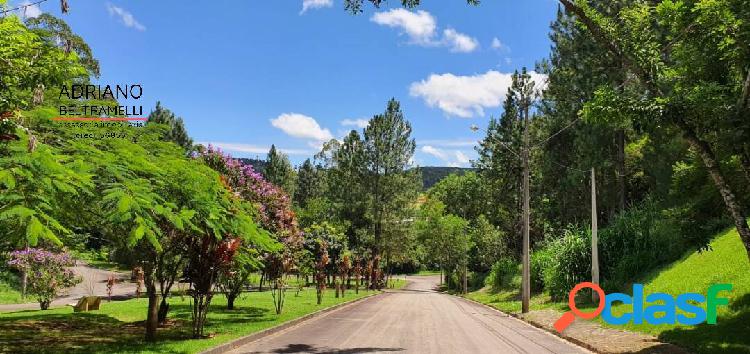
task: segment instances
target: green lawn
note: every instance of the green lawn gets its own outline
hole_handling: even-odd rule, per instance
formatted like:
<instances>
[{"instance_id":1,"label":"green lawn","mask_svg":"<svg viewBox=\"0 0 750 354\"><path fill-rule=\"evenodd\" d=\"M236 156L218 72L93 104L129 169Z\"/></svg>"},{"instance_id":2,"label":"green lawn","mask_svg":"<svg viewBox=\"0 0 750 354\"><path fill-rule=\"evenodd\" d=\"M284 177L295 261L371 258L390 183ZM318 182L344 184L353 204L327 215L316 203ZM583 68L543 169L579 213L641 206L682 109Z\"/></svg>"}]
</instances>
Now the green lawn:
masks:
<instances>
[{"instance_id":1,"label":"green lawn","mask_svg":"<svg viewBox=\"0 0 750 354\"><path fill-rule=\"evenodd\" d=\"M18 289L17 285L18 281L15 275L7 271L0 270L0 304L9 304L20 303L24 302ZM27 299L27 301L33 301L33 299Z\"/></svg>"},{"instance_id":2,"label":"green lawn","mask_svg":"<svg viewBox=\"0 0 750 354\"><path fill-rule=\"evenodd\" d=\"M732 228L719 235L711 244L712 250L700 253L695 252L647 277L643 281L645 293L662 292L674 295L689 292L705 294L710 285L718 283L733 283L733 292L729 294L730 306L719 306L717 325L704 324L696 326L662 325L625 325L626 329L644 332L658 336L661 340L674 343L701 353L750 353L750 262L736 230ZM613 312L618 314L630 309L628 305L614 306ZM719 296L727 296L724 292Z\"/></svg>"},{"instance_id":3,"label":"green lawn","mask_svg":"<svg viewBox=\"0 0 750 354\"><path fill-rule=\"evenodd\" d=\"M493 307L507 313L521 313L520 290L504 290L497 292L493 292L486 289L482 289L466 294L466 297L473 300ZM567 310L567 305L559 302L552 302L550 298L547 294L533 294L530 303L531 310L552 309L560 310L562 311ZM587 307L582 306L579 308L583 309Z\"/></svg>"},{"instance_id":4,"label":"green lawn","mask_svg":"<svg viewBox=\"0 0 750 354\"><path fill-rule=\"evenodd\" d=\"M21 293L12 286L4 282L0 282L0 304L11 304L20 303L24 302L21 297ZM27 301L34 301L31 299Z\"/></svg>"},{"instance_id":5,"label":"green lawn","mask_svg":"<svg viewBox=\"0 0 750 354\"><path fill-rule=\"evenodd\" d=\"M213 335L208 339L190 340L190 328L191 305L188 297L182 299L178 296L171 298L170 324L165 328L159 328L159 341L155 343L142 342L143 330L142 324L145 319L147 299L136 299L102 304L102 310L85 313L73 313L71 308L61 308L45 311L25 311L10 313L0 313L0 352L27 353L45 352L54 353L195 353L242 336L265 329L339 303L369 295L375 292L362 290L356 295L353 290L347 291L345 298L335 298L332 290L328 290L321 305L316 305L316 293L314 288L306 288L297 297L294 290L288 290L284 312L280 315L275 314L270 292L255 292L245 294L235 302L236 310L225 310L226 301L223 296L217 295L212 302L205 333ZM403 286L403 280L396 285Z\"/></svg>"},{"instance_id":6,"label":"green lawn","mask_svg":"<svg viewBox=\"0 0 750 354\"><path fill-rule=\"evenodd\" d=\"M707 289L711 284L722 283L733 283L733 291L729 296L731 304L727 307L719 307L717 325L704 324L696 326L664 325L629 325L611 327L647 333L657 336L660 340L673 343L698 353L750 353L750 263L737 231L733 228L720 233L711 243L712 250L701 252L691 252L672 264L654 272L637 282L644 284L645 293L661 292L676 295L687 292L706 294ZM485 289L467 294L467 297L510 313L520 313L521 305L518 290L505 290L493 293ZM531 310L551 309L567 312L567 304L559 302L552 302L547 294L535 294L531 300ZM630 305L614 305L613 312L617 315L630 310ZM583 309L592 306L579 306ZM598 322L605 324L599 317Z\"/></svg>"}]
</instances>

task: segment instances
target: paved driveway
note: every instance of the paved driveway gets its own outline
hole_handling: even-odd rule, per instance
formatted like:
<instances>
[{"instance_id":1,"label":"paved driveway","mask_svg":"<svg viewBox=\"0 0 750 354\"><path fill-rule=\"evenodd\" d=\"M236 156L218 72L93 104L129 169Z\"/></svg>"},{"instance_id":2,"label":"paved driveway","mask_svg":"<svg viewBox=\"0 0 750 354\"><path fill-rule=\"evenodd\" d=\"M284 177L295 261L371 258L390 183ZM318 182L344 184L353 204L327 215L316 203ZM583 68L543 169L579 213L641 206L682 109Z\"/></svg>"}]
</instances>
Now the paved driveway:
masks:
<instances>
[{"instance_id":1,"label":"paved driveway","mask_svg":"<svg viewBox=\"0 0 750 354\"><path fill-rule=\"evenodd\" d=\"M436 276L407 277L410 282L406 289L386 293L335 311L236 349L232 353L386 353L394 352L411 353L589 353L587 351L533 326L480 305L449 295L438 293L433 290L438 280Z\"/></svg>"},{"instance_id":2,"label":"paved driveway","mask_svg":"<svg viewBox=\"0 0 750 354\"><path fill-rule=\"evenodd\" d=\"M77 274L83 277L83 281L74 287L67 290L63 296L57 298L52 302L51 307L65 306L66 304L75 302L83 296L87 296L91 294L107 298L106 283L109 276L113 275L120 280L113 288L113 296L134 296L136 287L135 283L130 282L130 274L94 268L80 262L77 266L73 267L73 271ZM0 312L5 312L25 310L38 310L40 305L36 302L31 302L22 304L10 304L0 305ZM32 297L28 301L35 301Z\"/></svg>"}]
</instances>

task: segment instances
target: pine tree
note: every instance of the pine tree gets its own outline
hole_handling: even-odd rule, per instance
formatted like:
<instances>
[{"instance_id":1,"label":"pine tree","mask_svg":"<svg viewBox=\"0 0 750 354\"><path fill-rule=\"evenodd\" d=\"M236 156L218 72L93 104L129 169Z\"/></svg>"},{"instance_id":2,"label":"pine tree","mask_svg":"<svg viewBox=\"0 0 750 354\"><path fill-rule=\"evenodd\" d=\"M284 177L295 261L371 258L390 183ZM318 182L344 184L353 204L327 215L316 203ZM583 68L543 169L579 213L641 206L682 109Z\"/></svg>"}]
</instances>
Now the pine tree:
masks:
<instances>
[{"instance_id":1,"label":"pine tree","mask_svg":"<svg viewBox=\"0 0 750 354\"><path fill-rule=\"evenodd\" d=\"M191 150L193 146L193 141L188 134L181 117L176 117L174 113L163 107L160 102L157 102L155 109L148 115L148 122L166 125L168 129L165 139L173 142L187 150Z\"/></svg>"},{"instance_id":2,"label":"pine tree","mask_svg":"<svg viewBox=\"0 0 750 354\"><path fill-rule=\"evenodd\" d=\"M285 191L291 196L294 195L296 180L296 174L287 156L276 149L275 145L272 145L267 156L266 162L266 166L263 172L264 178L271 183L282 188Z\"/></svg>"},{"instance_id":3,"label":"pine tree","mask_svg":"<svg viewBox=\"0 0 750 354\"><path fill-rule=\"evenodd\" d=\"M294 196L294 199L298 206L305 207L308 200L321 196L323 192L323 182L321 173L316 166L315 167L308 157L300 167L297 176L297 185Z\"/></svg>"}]
</instances>

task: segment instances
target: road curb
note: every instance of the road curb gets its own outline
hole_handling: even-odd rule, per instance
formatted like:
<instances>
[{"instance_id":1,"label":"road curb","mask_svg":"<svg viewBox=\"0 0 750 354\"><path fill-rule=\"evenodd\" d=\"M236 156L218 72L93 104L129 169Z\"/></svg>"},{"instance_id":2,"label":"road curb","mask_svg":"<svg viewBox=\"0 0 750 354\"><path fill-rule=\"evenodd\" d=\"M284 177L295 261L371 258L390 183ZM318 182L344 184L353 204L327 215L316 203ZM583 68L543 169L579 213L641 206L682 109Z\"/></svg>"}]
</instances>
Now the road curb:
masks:
<instances>
[{"instance_id":1,"label":"road curb","mask_svg":"<svg viewBox=\"0 0 750 354\"><path fill-rule=\"evenodd\" d=\"M582 348L598 354L609 354L609 353L601 351L589 344L574 338L562 335L556 331L552 331L535 322L531 321L527 321L521 317L516 314L508 313L486 304L477 301L472 299L460 296L449 294L450 295L463 300L480 305L484 307L499 313L508 317L510 317L529 325L542 330L549 334L554 336L565 340Z\"/></svg>"},{"instance_id":2,"label":"road curb","mask_svg":"<svg viewBox=\"0 0 750 354\"><path fill-rule=\"evenodd\" d=\"M451 295L459 298L482 306L518 320L537 328L543 330L549 334L565 340L582 348L598 354L605 354L620 353L618 352L605 351L591 344L573 337L565 335L549 328L535 321L525 319L517 314L507 313L491 306L472 299L467 298L454 295ZM680 354L691 353L686 349L671 343L661 342L666 348L658 348L652 347L649 353Z\"/></svg>"},{"instance_id":3,"label":"road curb","mask_svg":"<svg viewBox=\"0 0 750 354\"><path fill-rule=\"evenodd\" d=\"M260 339L285 330L308 320L319 317L330 312L354 305L365 300L374 298L375 297L387 293L382 291L377 293L371 294L360 298L330 306L289 321L280 324L248 335L217 346L200 353L203 354L219 354L227 352Z\"/></svg>"}]
</instances>

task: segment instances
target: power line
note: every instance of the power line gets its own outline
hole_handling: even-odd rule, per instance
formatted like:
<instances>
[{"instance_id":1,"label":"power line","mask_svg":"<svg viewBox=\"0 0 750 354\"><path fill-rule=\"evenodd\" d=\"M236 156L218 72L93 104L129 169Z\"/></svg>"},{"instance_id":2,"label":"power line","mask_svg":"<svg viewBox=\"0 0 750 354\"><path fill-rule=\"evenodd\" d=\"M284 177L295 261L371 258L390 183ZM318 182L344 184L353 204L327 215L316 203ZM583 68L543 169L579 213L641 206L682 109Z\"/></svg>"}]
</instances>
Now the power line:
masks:
<instances>
[{"instance_id":1,"label":"power line","mask_svg":"<svg viewBox=\"0 0 750 354\"><path fill-rule=\"evenodd\" d=\"M531 148L535 148L545 144L550 140L564 131L570 128L582 118L580 115L579 117L574 120L566 126L556 132L552 134L547 138L542 141L531 146Z\"/></svg>"},{"instance_id":2,"label":"power line","mask_svg":"<svg viewBox=\"0 0 750 354\"><path fill-rule=\"evenodd\" d=\"M569 166L566 166L562 164L557 162L553 159L548 159L547 161L551 162L556 165L565 169L571 170L579 172L587 173L590 171L583 170Z\"/></svg>"},{"instance_id":3,"label":"power line","mask_svg":"<svg viewBox=\"0 0 750 354\"><path fill-rule=\"evenodd\" d=\"M33 3L31 3L24 5L18 6L18 7L6 10L0 11L0 13L5 14L9 12L16 11L14 10L24 9L31 6L37 5L46 1L48 0L40 0Z\"/></svg>"}]
</instances>

